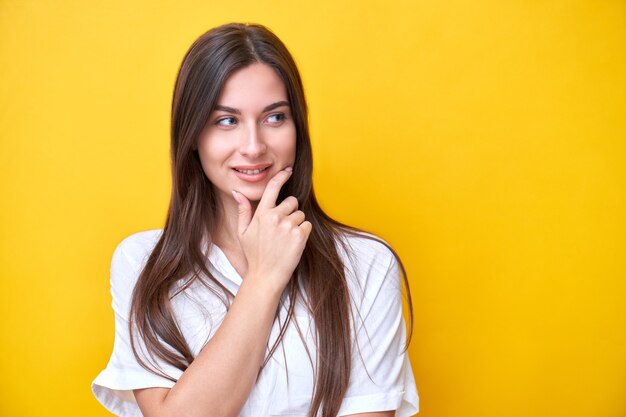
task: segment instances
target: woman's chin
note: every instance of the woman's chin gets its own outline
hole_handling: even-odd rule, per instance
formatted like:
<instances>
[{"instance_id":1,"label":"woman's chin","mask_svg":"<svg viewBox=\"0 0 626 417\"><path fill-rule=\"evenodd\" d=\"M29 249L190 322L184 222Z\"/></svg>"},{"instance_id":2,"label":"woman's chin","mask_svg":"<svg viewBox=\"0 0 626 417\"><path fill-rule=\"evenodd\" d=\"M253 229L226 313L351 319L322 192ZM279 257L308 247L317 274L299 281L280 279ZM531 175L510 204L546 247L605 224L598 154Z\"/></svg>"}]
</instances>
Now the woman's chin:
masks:
<instances>
[{"instance_id":1,"label":"woman's chin","mask_svg":"<svg viewBox=\"0 0 626 417\"><path fill-rule=\"evenodd\" d=\"M268 182L259 183L241 183L232 185L233 189L240 193L244 196L252 203L258 203L262 198Z\"/></svg>"},{"instance_id":2,"label":"woman's chin","mask_svg":"<svg viewBox=\"0 0 626 417\"><path fill-rule=\"evenodd\" d=\"M264 189L262 190L241 190L240 192L252 203L257 203L261 200L263 193Z\"/></svg>"}]
</instances>

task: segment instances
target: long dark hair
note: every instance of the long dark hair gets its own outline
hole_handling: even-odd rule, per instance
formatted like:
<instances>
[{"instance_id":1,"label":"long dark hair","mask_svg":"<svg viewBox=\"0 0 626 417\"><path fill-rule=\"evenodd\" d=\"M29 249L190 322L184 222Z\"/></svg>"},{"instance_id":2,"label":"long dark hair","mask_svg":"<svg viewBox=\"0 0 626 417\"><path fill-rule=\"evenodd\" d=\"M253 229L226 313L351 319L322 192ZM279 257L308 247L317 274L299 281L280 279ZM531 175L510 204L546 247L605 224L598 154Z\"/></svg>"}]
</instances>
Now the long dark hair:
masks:
<instances>
[{"instance_id":1,"label":"long dark hair","mask_svg":"<svg viewBox=\"0 0 626 417\"><path fill-rule=\"evenodd\" d=\"M194 359L193 355L176 322L170 302L174 292L183 290L195 280L214 283L209 287L228 305L232 295L207 270L203 241L210 238L220 220L216 191L204 174L196 147L197 140L216 104L225 82L233 72L259 61L273 68L284 82L297 132L295 161L292 178L283 186L279 201L292 194L298 199L300 208L313 227L299 264L285 290L290 300L286 323L282 323L279 339L272 347L268 359L282 338L287 325L293 319L293 309L298 298L305 302L315 323L316 335L316 375L309 416L315 416L321 408L323 417L336 416L348 386L350 376L352 343L350 298L343 262L338 250L346 233L360 234L358 230L339 223L325 214L316 200L312 184L312 154L308 125L308 114L302 82L294 60L282 42L269 30L261 25L245 24L227 24L208 31L191 46L182 63L176 81L172 104L171 133L172 194L164 230L139 277L133 293L130 317L131 342L135 355L144 368L173 380L155 365L146 363L138 354L136 337L142 339L150 356L184 371ZM404 268L398 259L406 289L410 315L409 330L413 321L410 294Z\"/></svg>"}]
</instances>

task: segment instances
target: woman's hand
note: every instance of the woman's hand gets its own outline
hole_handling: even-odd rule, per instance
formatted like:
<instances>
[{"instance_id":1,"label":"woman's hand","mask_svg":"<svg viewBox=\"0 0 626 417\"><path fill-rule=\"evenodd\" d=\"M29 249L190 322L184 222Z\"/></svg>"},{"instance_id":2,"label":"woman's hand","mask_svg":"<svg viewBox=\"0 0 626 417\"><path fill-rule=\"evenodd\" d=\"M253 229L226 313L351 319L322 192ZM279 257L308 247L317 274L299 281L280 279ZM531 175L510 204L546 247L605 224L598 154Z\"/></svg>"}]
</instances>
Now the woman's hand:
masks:
<instances>
[{"instance_id":1,"label":"woman's hand","mask_svg":"<svg viewBox=\"0 0 626 417\"><path fill-rule=\"evenodd\" d=\"M292 196L288 197L277 206L276 201L281 188L291 176L291 167L278 172L268 183L253 216L250 201L241 193L233 190L233 195L238 204L238 235L248 266L247 277L252 277L260 279L277 291L282 292L299 262L312 228L311 223L305 220L305 214L298 209L298 200Z\"/></svg>"},{"instance_id":2,"label":"woman's hand","mask_svg":"<svg viewBox=\"0 0 626 417\"><path fill-rule=\"evenodd\" d=\"M239 205L238 231L239 239L248 263L248 271L223 321L215 333L172 388L157 388L135 389L134 394L143 415L147 417L197 416L238 416L257 379L266 351L269 336L274 320L280 296L299 261L312 227L311 222L305 221L304 213L298 210L297 199L289 197L276 207L276 200L281 188L291 175L291 170L284 170L277 173L269 182L254 214L250 202L240 193L232 192ZM259 290L269 292L273 296L260 296Z\"/></svg>"}]
</instances>

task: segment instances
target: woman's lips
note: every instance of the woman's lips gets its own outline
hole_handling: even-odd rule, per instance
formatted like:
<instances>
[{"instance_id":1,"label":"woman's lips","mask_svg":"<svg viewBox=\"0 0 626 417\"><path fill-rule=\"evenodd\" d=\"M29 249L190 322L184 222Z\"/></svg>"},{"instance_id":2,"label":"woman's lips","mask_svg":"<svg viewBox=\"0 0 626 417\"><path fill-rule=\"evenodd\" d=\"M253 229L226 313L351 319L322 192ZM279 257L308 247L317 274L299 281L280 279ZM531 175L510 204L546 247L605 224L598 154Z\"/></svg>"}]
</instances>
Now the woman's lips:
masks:
<instances>
[{"instance_id":1,"label":"woman's lips","mask_svg":"<svg viewBox=\"0 0 626 417\"><path fill-rule=\"evenodd\" d=\"M238 178L244 181L249 182L256 182L264 180L269 174L269 169L271 165L262 165L260 166L238 166L232 168Z\"/></svg>"}]
</instances>

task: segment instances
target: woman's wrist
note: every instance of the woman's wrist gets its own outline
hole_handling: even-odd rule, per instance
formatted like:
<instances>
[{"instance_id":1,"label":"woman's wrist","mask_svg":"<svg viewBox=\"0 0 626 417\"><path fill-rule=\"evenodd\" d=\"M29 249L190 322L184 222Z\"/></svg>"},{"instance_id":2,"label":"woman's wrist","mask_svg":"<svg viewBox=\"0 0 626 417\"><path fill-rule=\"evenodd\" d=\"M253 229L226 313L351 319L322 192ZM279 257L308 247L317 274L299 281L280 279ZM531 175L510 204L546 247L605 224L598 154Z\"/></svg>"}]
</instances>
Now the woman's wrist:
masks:
<instances>
[{"instance_id":1,"label":"woman's wrist","mask_svg":"<svg viewBox=\"0 0 626 417\"><path fill-rule=\"evenodd\" d=\"M250 289L257 296L261 296L265 297L269 300L275 300L278 302L289 279L276 273L257 273L250 270L245 276L242 284L239 290L240 293L243 288Z\"/></svg>"}]
</instances>

